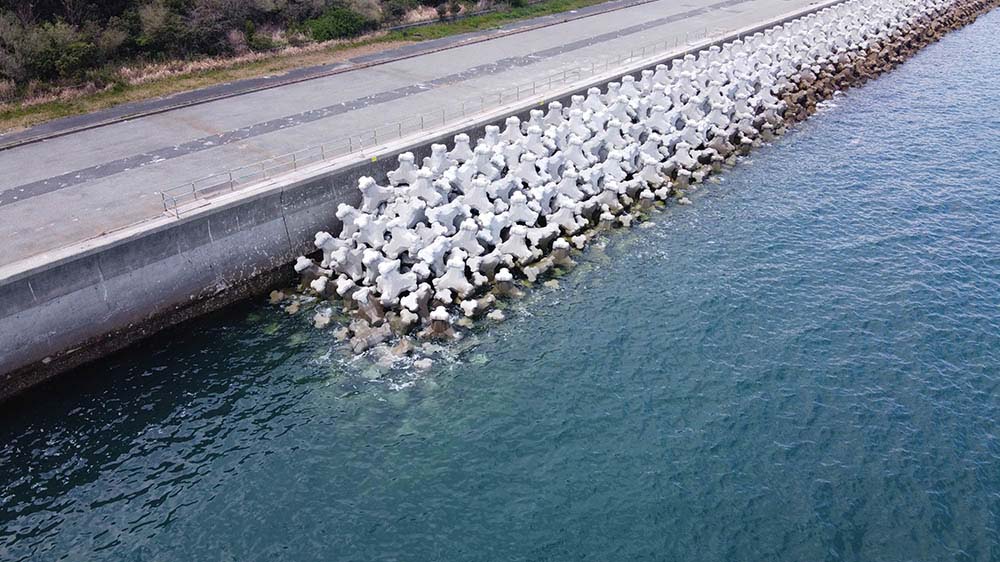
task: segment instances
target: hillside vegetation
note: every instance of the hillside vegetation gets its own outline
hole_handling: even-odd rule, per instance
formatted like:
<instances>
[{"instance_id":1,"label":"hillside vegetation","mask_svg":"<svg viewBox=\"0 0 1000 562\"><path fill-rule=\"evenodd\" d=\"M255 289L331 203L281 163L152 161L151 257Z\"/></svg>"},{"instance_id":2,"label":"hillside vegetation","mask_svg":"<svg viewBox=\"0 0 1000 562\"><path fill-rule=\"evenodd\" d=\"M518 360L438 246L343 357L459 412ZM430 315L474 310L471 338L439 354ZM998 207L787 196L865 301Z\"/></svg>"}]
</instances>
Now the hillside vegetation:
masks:
<instances>
[{"instance_id":1,"label":"hillside vegetation","mask_svg":"<svg viewBox=\"0 0 1000 562\"><path fill-rule=\"evenodd\" d=\"M46 93L69 87L96 91L135 82L135 67L171 61L195 61L211 57L235 57L274 52L324 41L356 37L383 27L428 14L442 18L472 9L488 8L490 4L455 0L0 0L0 103L43 97ZM508 0L521 4L525 0Z\"/></svg>"}]
</instances>

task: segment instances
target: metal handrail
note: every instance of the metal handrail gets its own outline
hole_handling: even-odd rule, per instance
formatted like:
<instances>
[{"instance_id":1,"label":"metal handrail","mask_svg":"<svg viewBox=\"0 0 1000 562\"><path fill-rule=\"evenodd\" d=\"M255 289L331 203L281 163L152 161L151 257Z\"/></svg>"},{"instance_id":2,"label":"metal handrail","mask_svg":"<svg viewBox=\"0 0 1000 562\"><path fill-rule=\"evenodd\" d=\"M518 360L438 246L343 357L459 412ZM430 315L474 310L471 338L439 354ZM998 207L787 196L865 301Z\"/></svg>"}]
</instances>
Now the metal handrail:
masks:
<instances>
[{"instance_id":1,"label":"metal handrail","mask_svg":"<svg viewBox=\"0 0 1000 562\"><path fill-rule=\"evenodd\" d=\"M680 47L682 43L679 36L672 41L666 40L647 44L616 55L606 56L602 60L566 68L538 79L464 101L458 106L441 107L432 111L414 115L401 121L391 122L357 133L332 139L323 143L210 175L161 191L164 212L180 219L182 207L210 198L218 194L235 191L296 170L300 167L356 153L364 155L365 151L411 134L460 121L470 116L520 100L522 96L536 96L568 83L574 83L621 66L637 59L644 59L655 54L665 54ZM710 30L706 28L701 34L686 33L683 44L688 45L707 38Z\"/></svg>"}]
</instances>

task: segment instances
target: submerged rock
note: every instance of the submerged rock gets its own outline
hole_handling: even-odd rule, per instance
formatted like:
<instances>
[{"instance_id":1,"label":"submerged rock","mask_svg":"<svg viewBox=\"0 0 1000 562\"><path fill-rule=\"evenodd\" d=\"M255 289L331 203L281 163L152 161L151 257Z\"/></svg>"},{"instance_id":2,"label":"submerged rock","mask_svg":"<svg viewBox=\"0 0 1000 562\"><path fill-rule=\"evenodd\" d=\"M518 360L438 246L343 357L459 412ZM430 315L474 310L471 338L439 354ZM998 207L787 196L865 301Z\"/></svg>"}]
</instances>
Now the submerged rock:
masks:
<instances>
[{"instance_id":1,"label":"submerged rock","mask_svg":"<svg viewBox=\"0 0 1000 562\"><path fill-rule=\"evenodd\" d=\"M391 350L394 355L398 357L402 357L411 355L414 352L415 348L414 344L407 338L401 338L392 348Z\"/></svg>"},{"instance_id":2,"label":"submerged rock","mask_svg":"<svg viewBox=\"0 0 1000 562\"><path fill-rule=\"evenodd\" d=\"M313 318L313 322L314 326L318 329L324 328L328 326L332 318L331 311L327 310L319 311L315 314Z\"/></svg>"}]
</instances>

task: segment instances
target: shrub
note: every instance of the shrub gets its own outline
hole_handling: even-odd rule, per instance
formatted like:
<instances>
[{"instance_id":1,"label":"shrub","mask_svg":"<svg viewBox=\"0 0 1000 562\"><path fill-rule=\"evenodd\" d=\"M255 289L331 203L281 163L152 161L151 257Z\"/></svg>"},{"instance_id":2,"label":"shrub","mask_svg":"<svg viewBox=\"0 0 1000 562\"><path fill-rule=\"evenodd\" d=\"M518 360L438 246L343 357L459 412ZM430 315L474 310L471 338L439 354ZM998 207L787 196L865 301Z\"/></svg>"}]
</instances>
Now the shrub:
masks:
<instances>
[{"instance_id":1,"label":"shrub","mask_svg":"<svg viewBox=\"0 0 1000 562\"><path fill-rule=\"evenodd\" d=\"M82 72L81 79L97 88L103 88L111 86L117 89L123 88L126 84L124 80L117 70L107 67L100 67Z\"/></svg>"},{"instance_id":2,"label":"shrub","mask_svg":"<svg viewBox=\"0 0 1000 562\"><path fill-rule=\"evenodd\" d=\"M22 83L27 80L28 76L24 45L27 33L23 26L13 14L0 12L0 80L8 80L17 83Z\"/></svg>"},{"instance_id":3,"label":"shrub","mask_svg":"<svg viewBox=\"0 0 1000 562\"><path fill-rule=\"evenodd\" d=\"M382 0L348 0L343 4L338 4L360 14L368 19L378 21L382 20L383 11Z\"/></svg>"},{"instance_id":4,"label":"shrub","mask_svg":"<svg viewBox=\"0 0 1000 562\"><path fill-rule=\"evenodd\" d=\"M436 6L436 10L439 20L444 21L447 19L449 8L447 4L442 3Z\"/></svg>"},{"instance_id":5,"label":"shrub","mask_svg":"<svg viewBox=\"0 0 1000 562\"><path fill-rule=\"evenodd\" d=\"M258 52L275 50L278 45L271 37L264 33L259 34L253 21L247 20L245 23L243 35L246 41L246 45L250 50Z\"/></svg>"},{"instance_id":6,"label":"shrub","mask_svg":"<svg viewBox=\"0 0 1000 562\"><path fill-rule=\"evenodd\" d=\"M95 45L101 58L105 61L112 60L116 57L124 46L130 39L128 30L121 25L114 19L107 27L96 36Z\"/></svg>"},{"instance_id":7,"label":"shrub","mask_svg":"<svg viewBox=\"0 0 1000 562\"><path fill-rule=\"evenodd\" d=\"M377 27L377 22L367 18L356 12L345 8L335 8L328 11L318 18L307 21L306 26L315 40L320 41L353 37L360 35Z\"/></svg>"},{"instance_id":8,"label":"shrub","mask_svg":"<svg viewBox=\"0 0 1000 562\"><path fill-rule=\"evenodd\" d=\"M17 89L16 85L12 80L2 79L0 82L0 104L8 103L14 101L17 97Z\"/></svg>"},{"instance_id":9,"label":"shrub","mask_svg":"<svg viewBox=\"0 0 1000 562\"><path fill-rule=\"evenodd\" d=\"M510 6L513 8L523 8L527 6L528 5L527 0L509 0Z\"/></svg>"},{"instance_id":10,"label":"shrub","mask_svg":"<svg viewBox=\"0 0 1000 562\"><path fill-rule=\"evenodd\" d=\"M27 78L26 66L22 57L17 53L0 50L0 80L18 83L23 83Z\"/></svg>"},{"instance_id":11,"label":"shrub","mask_svg":"<svg viewBox=\"0 0 1000 562\"><path fill-rule=\"evenodd\" d=\"M227 50L233 53L240 54L244 54L250 50L248 42L245 33L234 29L227 32L226 36L227 44Z\"/></svg>"},{"instance_id":12,"label":"shrub","mask_svg":"<svg viewBox=\"0 0 1000 562\"><path fill-rule=\"evenodd\" d=\"M66 45L55 46L45 53L52 61L52 65L56 76L63 78L75 77L82 75L83 71L95 64L98 60L96 47L91 43L83 41L75 41Z\"/></svg>"},{"instance_id":13,"label":"shrub","mask_svg":"<svg viewBox=\"0 0 1000 562\"><path fill-rule=\"evenodd\" d=\"M276 50L279 46L271 37L263 34L257 33L248 41L248 45L252 51L261 52Z\"/></svg>"},{"instance_id":14,"label":"shrub","mask_svg":"<svg viewBox=\"0 0 1000 562\"><path fill-rule=\"evenodd\" d=\"M137 45L147 51L155 54L172 53L177 53L184 44L183 37L184 28L180 16L169 8L163 0L155 0L150 3L142 5L138 11L140 26L140 34L136 41Z\"/></svg>"},{"instance_id":15,"label":"shrub","mask_svg":"<svg viewBox=\"0 0 1000 562\"><path fill-rule=\"evenodd\" d=\"M214 55L222 54L231 52L230 32L234 30L242 30L252 14L254 9L249 0L194 0L186 19L187 31L196 52ZM251 41L248 35L245 40Z\"/></svg>"},{"instance_id":16,"label":"shrub","mask_svg":"<svg viewBox=\"0 0 1000 562\"><path fill-rule=\"evenodd\" d=\"M322 15L328 6L328 2L324 0L274 0L274 6L273 17L277 20L282 22L286 25L293 26ZM259 0L259 2L263 2L267 0Z\"/></svg>"},{"instance_id":17,"label":"shrub","mask_svg":"<svg viewBox=\"0 0 1000 562\"><path fill-rule=\"evenodd\" d=\"M385 11L388 21L397 22L403 19L411 7L411 3L405 0L387 0L384 4Z\"/></svg>"},{"instance_id":18,"label":"shrub","mask_svg":"<svg viewBox=\"0 0 1000 562\"><path fill-rule=\"evenodd\" d=\"M49 79L77 77L87 68L95 64L99 59L97 47L86 40L77 30L62 21L54 23L46 23L26 31L23 35L20 44L16 46L23 63L26 76L21 79Z\"/></svg>"},{"instance_id":19,"label":"shrub","mask_svg":"<svg viewBox=\"0 0 1000 562\"><path fill-rule=\"evenodd\" d=\"M301 47L309 43L309 38L299 30L289 30L284 33L284 38L288 45L294 47Z\"/></svg>"}]
</instances>

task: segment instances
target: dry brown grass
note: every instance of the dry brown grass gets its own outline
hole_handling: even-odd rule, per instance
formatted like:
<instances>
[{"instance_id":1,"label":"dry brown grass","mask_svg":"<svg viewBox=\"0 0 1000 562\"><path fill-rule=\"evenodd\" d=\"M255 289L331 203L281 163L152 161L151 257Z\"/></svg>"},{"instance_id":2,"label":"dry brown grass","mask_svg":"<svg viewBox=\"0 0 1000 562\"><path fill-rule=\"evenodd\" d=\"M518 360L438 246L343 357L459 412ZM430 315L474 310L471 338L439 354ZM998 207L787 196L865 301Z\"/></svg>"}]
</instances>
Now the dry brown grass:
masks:
<instances>
[{"instance_id":1,"label":"dry brown grass","mask_svg":"<svg viewBox=\"0 0 1000 562\"><path fill-rule=\"evenodd\" d=\"M178 76L251 65L250 63L269 62L286 69L298 66L305 58L331 62L338 62L361 54L389 49L401 43L382 43L376 46L367 43L385 35L385 32L377 32L350 40L336 40L299 46L288 46L276 51L266 53L252 52L236 56L220 57L210 57L189 61L171 61L160 63L150 63L134 66L124 66L119 69L119 75L130 85L137 85ZM358 46L347 48L340 48L353 44Z\"/></svg>"},{"instance_id":2,"label":"dry brown grass","mask_svg":"<svg viewBox=\"0 0 1000 562\"><path fill-rule=\"evenodd\" d=\"M403 23L413 23L437 20L438 16L436 9L434 7L424 6L419 6L409 11L403 19Z\"/></svg>"},{"instance_id":3,"label":"dry brown grass","mask_svg":"<svg viewBox=\"0 0 1000 562\"><path fill-rule=\"evenodd\" d=\"M81 85L54 89L38 89L20 100L12 96L4 103L0 104L0 113L14 109L25 108L57 102L63 102L111 90L113 86L109 85L100 87L93 83L86 83ZM33 89L29 85L29 90ZM0 99L4 98L0 94Z\"/></svg>"},{"instance_id":4,"label":"dry brown grass","mask_svg":"<svg viewBox=\"0 0 1000 562\"><path fill-rule=\"evenodd\" d=\"M15 102L0 103L0 132L10 132L65 116L92 112L125 103L166 96L226 82L269 75L279 75L292 69L341 62L355 57L391 49L411 43L407 41L377 41L384 31L355 41L333 41L296 47L287 47L277 52L265 54L253 53L232 57L207 58L194 61L177 61L120 68L127 87L108 86L100 88L92 84L37 93Z\"/></svg>"}]
</instances>

